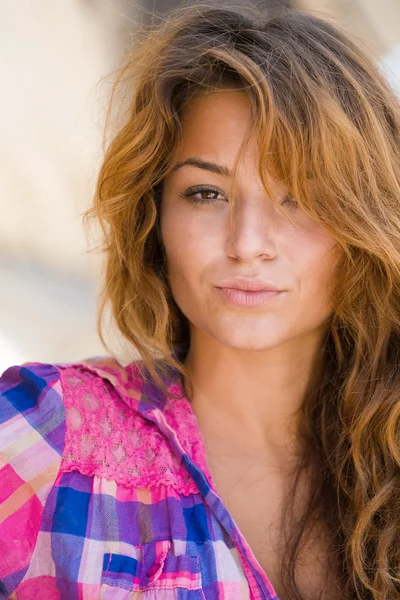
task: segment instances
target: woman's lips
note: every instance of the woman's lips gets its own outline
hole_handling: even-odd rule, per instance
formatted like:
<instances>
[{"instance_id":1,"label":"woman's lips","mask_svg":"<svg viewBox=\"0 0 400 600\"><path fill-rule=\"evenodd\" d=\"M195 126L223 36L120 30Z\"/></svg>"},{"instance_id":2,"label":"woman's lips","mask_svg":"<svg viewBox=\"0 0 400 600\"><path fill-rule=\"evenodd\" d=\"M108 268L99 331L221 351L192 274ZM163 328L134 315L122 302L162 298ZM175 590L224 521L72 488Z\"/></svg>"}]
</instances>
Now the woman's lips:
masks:
<instances>
[{"instance_id":1,"label":"woman's lips","mask_svg":"<svg viewBox=\"0 0 400 600\"><path fill-rule=\"evenodd\" d=\"M271 291L267 290L255 291L247 291L235 288L224 287L222 288L217 288L227 301L232 304L238 306L249 306L249 307L262 305L284 293L281 291Z\"/></svg>"}]
</instances>

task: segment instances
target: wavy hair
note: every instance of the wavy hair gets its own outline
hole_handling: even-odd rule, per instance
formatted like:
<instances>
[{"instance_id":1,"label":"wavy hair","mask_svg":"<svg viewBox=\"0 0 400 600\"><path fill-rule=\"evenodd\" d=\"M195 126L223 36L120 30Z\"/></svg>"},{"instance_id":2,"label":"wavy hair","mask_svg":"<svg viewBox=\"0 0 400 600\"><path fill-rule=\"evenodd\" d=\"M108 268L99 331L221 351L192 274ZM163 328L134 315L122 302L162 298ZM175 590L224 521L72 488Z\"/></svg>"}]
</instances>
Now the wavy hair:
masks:
<instances>
[{"instance_id":1,"label":"wavy hair","mask_svg":"<svg viewBox=\"0 0 400 600\"><path fill-rule=\"evenodd\" d=\"M302 468L314 464L313 495L301 517L293 518L293 502L287 501L283 520L288 530L281 562L281 584L290 600L304 600L296 574L302 548L317 514L326 522L340 573L340 585L344 598L391 600L400 597L400 103L373 59L336 24L294 8L274 13L198 5L173 11L163 22L138 35L117 78L114 88L128 90L129 104L123 123L108 144L92 207L85 217L95 217L101 227L106 262L103 293L99 312L99 330L102 337L102 316L107 305L123 337L138 351L147 367L157 379L157 360L186 374L183 362L174 349L190 344L187 321L174 302L169 289L159 224L162 181L172 167L172 150L182 135L180 118L183 107L195 93L235 87L246 92L252 102L251 130L256 133L260 149L259 172L268 194L266 172L284 183L306 213L330 230L344 251L336 276L333 311L325 346L325 364L315 394L304 402L305 443L294 484L294 499ZM310 173L317 185L315 193L308 186Z\"/></svg>"}]
</instances>

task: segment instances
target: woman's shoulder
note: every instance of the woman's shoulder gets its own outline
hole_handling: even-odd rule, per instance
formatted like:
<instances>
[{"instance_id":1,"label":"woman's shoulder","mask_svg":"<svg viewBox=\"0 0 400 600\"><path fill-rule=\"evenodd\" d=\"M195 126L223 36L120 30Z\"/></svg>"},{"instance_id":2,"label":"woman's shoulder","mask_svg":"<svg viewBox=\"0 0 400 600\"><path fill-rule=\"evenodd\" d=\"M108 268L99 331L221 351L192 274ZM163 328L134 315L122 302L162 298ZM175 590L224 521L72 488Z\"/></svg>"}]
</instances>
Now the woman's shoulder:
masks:
<instances>
[{"instance_id":1,"label":"woman's shoulder","mask_svg":"<svg viewBox=\"0 0 400 600\"><path fill-rule=\"evenodd\" d=\"M29 362L7 368L0 377L0 393L1 401L0 422L5 422L20 415L33 422L37 419L39 413L43 413L41 421L43 427L45 417L54 423L62 421L67 408L75 407L84 413L102 405L111 408L112 400L124 398L124 406L129 405L131 412L138 408L143 385L142 364L140 360L125 367L112 357L93 357L77 363L58 363L50 364L39 362ZM59 418L55 419L57 413Z\"/></svg>"},{"instance_id":2,"label":"woman's shoulder","mask_svg":"<svg viewBox=\"0 0 400 600\"><path fill-rule=\"evenodd\" d=\"M28 363L8 369L0 379L0 447L25 444L20 436L21 426L30 430L32 440L40 437L60 456L60 472L79 471L82 475L103 477L129 486L146 487L163 484L174 487L178 492L191 493L193 485L176 452L174 434L178 433L183 443L182 453L191 450L195 425L188 403L185 399L174 401L159 389L149 377L142 361L138 360L124 366L112 357L94 357L81 362L56 364ZM173 382L168 388L173 394L178 391ZM32 441L32 454L35 447Z\"/></svg>"},{"instance_id":3,"label":"woman's shoulder","mask_svg":"<svg viewBox=\"0 0 400 600\"><path fill-rule=\"evenodd\" d=\"M29 362L7 368L0 377L0 393L2 400L1 420L4 421L18 414L23 414L27 417L43 407L50 418L54 412L60 411L61 407L72 406L78 406L89 409L94 407L88 400L96 394L96 405L105 404L110 408L110 400L114 397L124 398L124 403L129 405L131 410L137 409L144 383L143 364L140 360L124 366L112 357L93 357L76 363L56 363L50 364L39 362Z\"/></svg>"},{"instance_id":4,"label":"woman's shoulder","mask_svg":"<svg viewBox=\"0 0 400 600\"><path fill-rule=\"evenodd\" d=\"M0 378L0 449L11 448L10 453L14 452L19 440L24 440L25 447L29 445L28 440L34 445L40 438L60 456L63 450L65 437L65 414L59 370L55 365L40 363L26 363L7 368Z\"/></svg>"},{"instance_id":5,"label":"woman's shoulder","mask_svg":"<svg viewBox=\"0 0 400 600\"><path fill-rule=\"evenodd\" d=\"M124 369L115 359L100 357L77 363L50 364L38 362L32 362L12 366L5 370L0 378L0 450L3 454L3 459L19 462L21 455L33 465L35 452L49 462L65 461L66 457L70 452L71 444L78 444L79 440L88 439L87 435L96 434L98 444L107 434L104 425L104 419L99 422L99 417L107 414L107 422L111 428L115 428L128 405L121 401L121 395L116 393L124 378ZM133 414L140 400L140 365L130 369L130 409Z\"/></svg>"}]
</instances>

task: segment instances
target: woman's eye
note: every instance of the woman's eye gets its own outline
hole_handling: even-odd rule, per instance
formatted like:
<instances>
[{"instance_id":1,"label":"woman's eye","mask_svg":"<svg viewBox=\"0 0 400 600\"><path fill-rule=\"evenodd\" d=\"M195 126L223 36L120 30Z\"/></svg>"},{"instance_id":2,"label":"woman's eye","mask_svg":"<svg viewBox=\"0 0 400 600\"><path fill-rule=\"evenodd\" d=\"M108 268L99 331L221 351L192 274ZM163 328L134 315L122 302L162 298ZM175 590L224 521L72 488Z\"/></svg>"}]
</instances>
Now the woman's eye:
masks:
<instances>
[{"instance_id":1,"label":"woman's eye","mask_svg":"<svg viewBox=\"0 0 400 600\"><path fill-rule=\"evenodd\" d=\"M190 198L193 203L200 204L209 204L219 200L226 200L226 198L217 188L209 187L195 187L189 189L184 192L181 196L185 198Z\"/></svg>"}]
</instances>

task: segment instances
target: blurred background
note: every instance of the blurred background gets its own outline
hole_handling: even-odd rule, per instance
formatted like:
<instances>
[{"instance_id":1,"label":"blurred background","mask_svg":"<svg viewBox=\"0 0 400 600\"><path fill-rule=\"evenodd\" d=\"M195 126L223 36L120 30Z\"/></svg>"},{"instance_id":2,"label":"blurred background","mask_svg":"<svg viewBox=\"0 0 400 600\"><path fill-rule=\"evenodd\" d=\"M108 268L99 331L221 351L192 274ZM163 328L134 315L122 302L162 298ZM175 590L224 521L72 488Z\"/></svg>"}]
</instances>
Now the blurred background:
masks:
<instances>
[{"instance_id":1,"label":"blurred background","mask_svg":"<svg viewBox=\"0 0 400 600\"><path fill-rule=\"evenodd\" d=\"M112 78L107 76L119 63L127 44L138 26L145 23L154 13L160 16L180 3L166 0L143 0L133 3L127 0L14 0L2 5L0 27L0 74L3 84L0 102L0 373L8 366L28 360L51 362L68 362L106 353L99 340L96 330L96 298L100 283L100 261L98 256L89 253L81 216L90 203L102 154L102 140L105 110L108 102ZM269 0L262 2L254 0L257 5L295 5L338 20L374 52L391 84L400 93L400 0Z\"/></svg>"}]
</instances>

